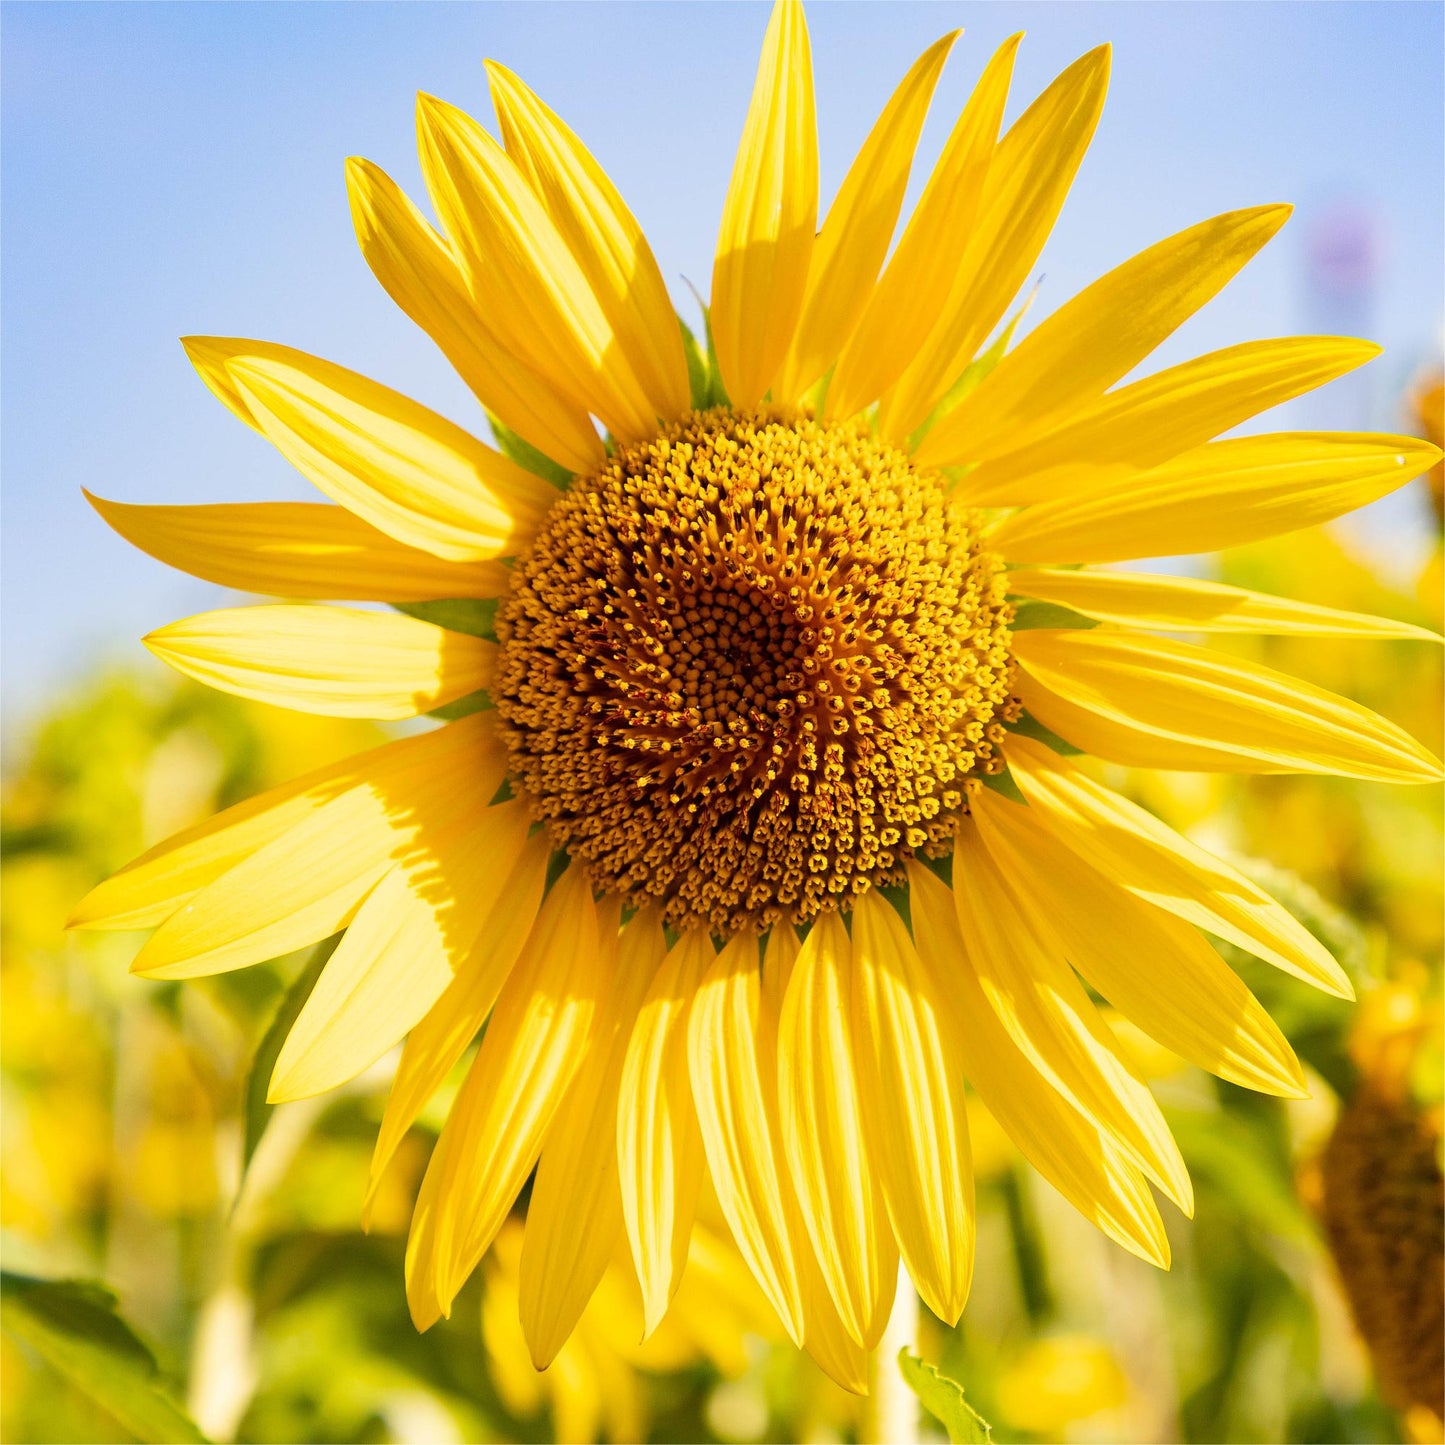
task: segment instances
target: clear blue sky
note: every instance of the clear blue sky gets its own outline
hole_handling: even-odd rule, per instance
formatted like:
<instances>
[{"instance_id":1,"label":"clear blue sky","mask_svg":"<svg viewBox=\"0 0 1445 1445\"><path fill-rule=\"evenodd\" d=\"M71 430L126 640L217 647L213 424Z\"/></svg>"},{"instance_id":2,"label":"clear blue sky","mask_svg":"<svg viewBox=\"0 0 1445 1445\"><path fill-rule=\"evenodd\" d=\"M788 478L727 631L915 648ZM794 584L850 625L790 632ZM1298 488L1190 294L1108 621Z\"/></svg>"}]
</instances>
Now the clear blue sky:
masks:
<instances>
[{"instance_id":1,"label":"clear blue sky","mask_svg":"<svg viewBox=\"0 0 1445 1445\"><path fill-rule=\"evenodd\" d=\"M413 93L428 89L489 119L481 59L494 56L516 70L580 132L630 200L683 304L685 276L706 290L718 217L768 10L757 4L9 4L3 8L3 408L5 717L32 713L50 690L102 657L152 665L137 637L171 618L225 603L224 595L131 551L87 509L79 488L130 501L215 501L307 496L306 484L208 396L175 341L186 332L248 335L293 344L367 372L474 426L472 399L369 276L351 237L341 164L350 153L371 157L421 196L413 142ZM1398 387L1438 342L1442 321L1442 7L1434 3L815 4L811 9L825 203L887 94L923 46L950 28L965 27L936 99L921 157L931 159L989 53L1011 31L1025 28L1011 115L1080 52L1106 39L1116 46L1112 88L1100 131L1042 263L1041 315L1140 247L1218 210L1283 199L1297 203L1296 219L1242 278L1157 354L1149 369L1236 340L1315 329L1356 328L1387 344L1365 387L1337 395L1334 420L1297 411L1285 424L1399 427ZM1310 235L1341 205L1367 213L1379 250L1372 296L1327 307L1308 284Z\"/></svg>"}]
</instances>

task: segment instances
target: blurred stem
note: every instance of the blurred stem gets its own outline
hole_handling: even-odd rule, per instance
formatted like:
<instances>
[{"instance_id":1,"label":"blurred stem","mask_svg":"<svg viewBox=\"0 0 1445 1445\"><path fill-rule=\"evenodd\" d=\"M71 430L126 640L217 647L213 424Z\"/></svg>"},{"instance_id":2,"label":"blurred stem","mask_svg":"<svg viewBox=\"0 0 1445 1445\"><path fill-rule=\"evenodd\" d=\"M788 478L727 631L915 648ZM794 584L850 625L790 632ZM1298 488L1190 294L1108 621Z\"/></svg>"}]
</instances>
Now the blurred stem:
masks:
<instances>
[{"instance_id":1,"label":"blurred stem","mask_svg":"<svg viewBox=\"0 0 1445 1445\"><path fill-rule=\"evenodd\" d=\"M858 1438L860 1445L916 1445L919 1440L919 1410L917 1398L904 1380L898 1364L898 1353L905 1348L916 1351L919 1319L918 1298L900 1262L892 1313L883 1336L869 1359L869 1392L862 1402Z\"/></svg>"}]
</instances>

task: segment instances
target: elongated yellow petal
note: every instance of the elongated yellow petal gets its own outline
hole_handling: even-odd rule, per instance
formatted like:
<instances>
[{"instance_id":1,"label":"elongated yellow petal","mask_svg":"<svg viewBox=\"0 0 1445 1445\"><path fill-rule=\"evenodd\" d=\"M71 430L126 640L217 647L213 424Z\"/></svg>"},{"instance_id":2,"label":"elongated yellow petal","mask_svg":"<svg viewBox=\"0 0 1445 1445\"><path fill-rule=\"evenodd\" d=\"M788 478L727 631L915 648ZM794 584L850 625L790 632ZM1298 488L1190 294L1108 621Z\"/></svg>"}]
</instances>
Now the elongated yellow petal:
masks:
<instances>
[{"instance_id":1,"label":"elongated yellow petal","mask_svg":"<svg viewBox=\"0 0 1445 1445\"><path fill-rule=\"evenodd\" d=\"M515 864L526 839L525 820L506 806L493 810L481 805L443 833L419 833L405 858L370 894L326 966L290 1031L276 1061L267 1098L274 1102L307 1097L335 1087L359 1074L390 1049L423 1017L451 982L456 970L469 954L496 901L497 886Z\"/></svg>"},{"instance_id":2,"label":"elongated yellow petal","mask_svg":"<svg viewBox=\"0 0 1445 1445\"><path fill-rule=\"evenodd\" d=\"M777 0L765 37L756 81L723 211L712 281L711 322L715 352L727 393L735 409L755 406L768 390L789 349L802 310L814 246L817 213L818 167L810 46L801 0Z\"/></svg>"},{"instance_id":3,"label":"elongated yellow petal","mask_svg":"<svg viewBox=\"0 0 1445 1445\"><path fill-rule=\"evenodd\" d=\"M1108 82L1109 50L1107 46L1091 51L1065 70L1009 129L994 152L974 226L950 273L953 285L938 307L938 323L885 402L887 434L901 440L920 424L989 337L1033 267L1056 220L1099 119Z\"/></svg>"},{"instance_id":4,"label":"elongated yellow petal","mask_svg":"<svg viewBox=\"0 0 1445 1445\"><path fill-rule=\"evenodd\" d=\"M954 31L934 43L915 63L888 102L845 177L819 233L811 261L801 317L783 366L772 388L775 401L797 401L838 357L872 296L900 212L919 135L943 65L960 31Z\"/></svg>"},{"instance_id":5,"label":"elongated yellow petal","mask_svg":"<svg viewBox=\"0 0 1445 1445\"><path fill-rule=\"evenodd\" d=\"M1083 977L1151 1037L1202 1068L1244 1086L1288 1097L1305 1097L1304 1077L1291 1048L1255 997L1196 930L1144 904L1068 848L1029 809L985 789L970 807L991 853L1018 880Z\"/></svg>"},{"instance_id":6,"label":"elongated yellow petal","mask_svg":"<svg viewBox=\"0 0 1445 1445\"><path fill-rule=\"evenodd\" d=\"M1407 623L1315 605L1194 578L1123 572L1101 572L1063 569L1017 569L1007 574L1010 593L1054 603L1098 619L1146 629L1224 633L1251 633L1445 641L1440 635Z\"/></svg>"},{"instance_id":7,"label":"elongated yellow petal","mask_svg":"<svg viewBox=\"0 0 1445 1445\"><path fill-rule=\"evenodd\" d=\"M474 715L429 736L429 747L369 756L359 782L310 808L281 833L248 854L183 904L154 934L131 965L134 971L156 977L189 977L233 969L278 956L329 936L345 926L374 886L398 862L410 859L420 837L444 831L496 791L506 764L484 715Z\"/></svg>"},{"instance_id":8,"label":"elongated yellow petal","mask_svg":"<svg viewBox=\"0 0 1445 1445\"><path fill-rule=\"evenodd\" d=\"M783 1141L779 1096L778 1027L785 993L801 947L793 925L783 922L771 929L766 945L757 1019L758 1056L763 1103L774 1148L775 1170L779 1181L804 1316L804 1347L816 1362L841 1387L855 1393L867 1392L867 1352L846 1331L822 1274L792 1181Z\"/></svg>"},{"instance_id":9,"label":"elongated yellow petal","mask_svg":"<svg viewBox=\"0 0 1445 1445\"><path fill-rule=\"evenodd\" d=\"M972 1176L962 1067L963 1040L950 1037L936 979L920 958L900 916L875 888L857 898L852 916L853 970L852 1018L864 1133L903 1258L924 1302L948 1324L956 1323L964 1308L972 1276L974 1247Z\"/></svg>"},{"instance_id":10,"label":"elongated yellow petal","mask_svg":"<svg viewBox=\"0 0 1445 1445\"><path fill-rule=\"evenodd\" d=\"M621 350L656 414L668 420L681 416L689 407L689 382L680 329L660 271L640 226L603 170L572 131L514 74L492 61L485 63L506 150L533 188L583 272L614 331Z\"/></svg>"},{"instance_id":11,"label":"elongated yellow petal","mask_svg":"<svg viewBox=\"0 0 1445 1445\"><path fill-rule=\"evenodd\" d=\"M1229 865L1210 855L1139 806L1113 792L1040 743L1019 735L1011 735L1006 748L1011 775L1035 811L1045 818L1057 838L1137 896L1227 940L1316 987L1345 998L1354 997L1350 981L1326 949L1275 900Z\"/></svg>"},{"instance_id":12,"label":"elongated yellow petal","mask_svg":"<svg viewBox=\"0 0 1445 1445\"><path fill-rule=\"evenodd\" d=\"M979 504L1023 504L1071 495L1128 479L1202 444L1270 408L1313 389L1373 359L1381 350L1376 344L1348 338L1304 336L1250 342L1220 350L1154 374L1059 415L1046 435L1021 445L1010 439L1007 449L978 464L968 473L962 495ZM931 454L936 465L969 462L975 449L966 434L959 434L955 444Z\"/></svg>"},{"instance_id":13,"label":"elongated yellow petal","mask_svg":"<svg viewBox=\"0 0 1445 1445\"><path fill-rule=\"evenodd\" d=\"M1095 282L1036 327L961 404L940 420L920 445L919 458L927 466L962 460L983 460L1043 434L1080 404L1095 400L1150 353L1198 309L1213 297L1279 229L1291 212L1288 206L1275 205L1226 213L1162 240Z\"/></svg>"},{"instance_id":14,"label":"elongated yellow petal","mask_svg":"<svg viewBox=\"0 0 1445 1445\"><path fill-rule=\"evenodd\" d=\"M847 1333L864 1348L874 1348L887 1323L896 1284L898 1252L875 1170L864 1143L861 1091L850 1017L852 960L850 939L837 912L820 913L801 949L784 995L778 1027L779 1098L783 1140L804 1218L822 1273Z\"/></svg>"},{"instance_id":15,"label":"elongated yellow petal","mask_svg":"<svg viewBox=\"0 0 1445 1445\"><path fill-rule=\"evenodd\" d=\"M194 894L254 852L279 837L335 797L364 782L371 770L385 771L391 758L435 745L441 731L384 745L318 770L238 804L158 844L91 891L76 907L67 922L68 927L99 929L143 929L162 923Z\"/></svg>"},{"instance_id":16,"label":"elongated yellow petal","mask_svg":"<svg viewBox=\"0 0 1445 1445\"><path fill-rule=\"evenodd\" d=\"M786 1184L778 1169L775 1142L764 1101L756 1042L760 990L757 941L749 934L738 934L710 963L698 989L689 1021L688 1046L690 1074L703 1145L720 1206L747 1264L795 1343L801 1344L804 1332L802 1299L783 1197Z\"/></svg>"},{"instance_id":17,"label":"elongated yellow petal","mask_svg":"<svg viewBox=\"0 0 1445 1445\"><path fill-rule=\"evenodd\" d=\"M1318 524L1379 498L1418 476L1441 457L1440 449L1411 437L1352 433L1281 433L1216 441L1197 448L1133 479L1125 486L1108 486L1030 507L1004 520L993 534L994 544L1014 563L1092 563L1210 551Z\"/></svg>"},{"instance_id":18,"label":"elongated yellow petal","mask_svg":"<svg viewBox=\"0 0 1445 1445\"><path fill-rule=\"evenodd\" d=\"M511 572L497 561L454 563L396 541L341 507L309 503L278 503L183 505L135 505L105 500L86 491L87 500L117 533L154 558L218 585L280 597L400 602L434 598L489 598L504 595Z\"/></svg>"},{"instance_id":19,"label":"elongated yellow petal","mask_svg":"<svg viewBox=\"0 0 1445 1445\"><path fill-rule=\"evenodd\" d=\"M297 351L256 342L209 339L211 345L233 347L225 372L259 428L288 461L327 495L395 539L451 561L470 561L514 554L530 540L543 514L555 499L554 489L452 423L398 393L343 368Z\"/></svg>"},{"instance_id":20,"label":"elongated yellow petal","mask_svg":"<svg viewBox=\"0 0 1445 1445\"><path fill-rule=\"evenodd\" d=\"M966 827L954 841L954 893L960 931L986 997L1012 1040L1029 1061L1080 1110L1116 1140L1123 1153L1187 1213L1192 1213L1192 1188L1178 1149L1148 1089L1121 1058L1104 1022L1067 964L1052 933L990 851L975 827Z\"/></svg>"},{"instance_id":21,"label":"elongated yellow petal","mask_svg":"<svg viewBox=\"0 0 1445 1445\"><path fill-rule=\"evenodd\" d=\"M996 51L959 118L863 316L841 356L824 404L828 415L847 418L883 395L916 359L923 344L938 325L942 309L952 289L980 203L995 147L1020 35L1014 35ZM879 418L892 418L886 402Z\"/></svg>"},{"instance_id":22,"label":"elongated yellow petal","mask_svg":"<svg viewBox=\"0 0 1445 1445\"><path fill-rule=\"evenodd\" d=\"M501 338L572 403L598 416L614 436L626 441L640 440L656 431L656 412L623 354L619 337L567 243L518 166L470 116L430 95L418 97L417 123L423 171L431 197L464 265L474 303L490 317Z\"/></svg>"},{"instance_id":23,"label":"elongated yellow petal","mask_svg":"<svg viewBox=\"0 0 1445 1445\"><path fill-rule=\"evenodd\" d=\"M617 1157L616 1124L622 1071L639 1008L666 949L659 909L653 908L636 913L619 942L612 913L604 926L603 951L617 956L612 985L605 996L592 1046L550 1131L539 1162L530 1197L520 1269L520 1319L536 1369L546 1369L567 1340L614 1253L624 1229Z\"/></svg>"},{"instance_id":24,"label":"elongated yellow petal","mask_svg":"<svg viewBox=\"0 0 1445 1445\"><path fill-rule=\"evenodd\" d=\"M949 889L920 862L909 864L910 904L919 953L932 961L955 1015L954 1035L968 1044L962 1052L965 1069L981 1099L1028 1160L1084 1215L1133 1253L1163 1268L1169 1265L1169 1246L1157 1208L1141 1173L1126 1161L1113 1139L1057 1092L1015 1045L987 999L960 929Z\"/></svg>"},{"instance_id":25,"label":"elongated yellow petal","mask_svg":"<svg viewBox=\"0 0 1445 1445\"><path fill-rule=\"evenodd\" d=\"M581 1061L609 982L600 944L590 881L581 865L573 864L556 884L543 905L523 954L498 998L495 1015L440 1136L422 1183L408 1243L406 1265L408 1299L415 1321L424 1328L439 1313L448 1314L454 1297L490 1244L537 1159L548 1130Z\"/></svg>"},{"instance_id":26,"label":"elongated yellow petal","mask_svg":"<svg viewBox=\"0 0 1445 1445\"><path fill-rule=\"evenodd\" d=\"M404 1135L481 1029L531 933L542 898L549 851L544 833L526 838L512 868L495 870L487 919L469 955L461 961L445 991L408 1035L384 1112L372 1160L367 1193L368 1211L387 1167ZM530 822L529 804L519 800L499 805L496 812L509 811L506 827L525 834Z\"/></svg>"},{"instance_id":27,"label":"elongated yellow petal","mask_svg":"<svg viewBox=\"0 0 1445 1445\"><path fill-rule=\"evenodd\" d=\"M622 1076L616 1124L618 1157L624 1218L642 1292L645 1338L657 1327L667 1309L685 1266L703 1165L702 1144L688 1077L687 1032L695 992L714 955L707 933L693 930L681 937L653 976L628 1044Z\"/></svg>"},{"instance_id":28,"label":"elongated yellow petal","mask_svg":"<svg viewBox=\"0 0 1445 1445\"><path fill-rule=\"evenodd\" d=\"M390 719L411 718L481 689L490 681L495 645L478 637L456 633L404 615L334 607L276 604L203 613L165 626L142 639L156 656L181 672L222 691L296 710L336 716Z\"/></svg>"},{"instance_id":29,"label":"elongated yellow petal","mask_svg":"<svg viewBox=\"0 0 1445 1445\"><path fill-rule=\"evenodd\" d=\"M451 247L437 235L414 205L378 166L354 157L347 162L347 181L354 227L365 259L388 294L435 342L486 409L549 458L575 473L591 473L605 461L605 449L585 409L563 399L541 374L521 359L473 302L465 276Z\"/></svg>"},{"instance_id":30,"label":"elongated yellow petal","mask_svg":"<svg viewBox=\"0 0 1445 1445\"><path fill-rule=\"evenodd\" d=\"M1211 652L1190 644L1099 628L1025 631L1014 636L1014 656L1021 668L1017 687L1028 708L1044 725L1087 752L1125 765L1210 771L1323 773L1393 782L1429 782L1441 778L1440 763L1404 731L1360 704L1254 663Z\"/></svg>"}]
</instances>

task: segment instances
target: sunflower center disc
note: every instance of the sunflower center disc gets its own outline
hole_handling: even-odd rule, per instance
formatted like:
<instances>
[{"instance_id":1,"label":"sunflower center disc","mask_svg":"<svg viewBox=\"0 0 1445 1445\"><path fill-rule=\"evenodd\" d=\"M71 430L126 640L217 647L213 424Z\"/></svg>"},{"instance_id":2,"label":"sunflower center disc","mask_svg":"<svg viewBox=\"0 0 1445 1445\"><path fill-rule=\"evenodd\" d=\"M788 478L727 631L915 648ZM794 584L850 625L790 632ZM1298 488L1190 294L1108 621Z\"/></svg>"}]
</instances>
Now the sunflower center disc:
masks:
<instances>
[{"instance_id":1,"label":"sunflower center disc","mask_svg":"<svg viewBox=\"0 0 1445 1445\"><path fill-rule=\"evenodd\" d=\"M533 547L520 561L497 629L502 650L494 694L513 772L561 848L588 861L597 885L637 903L658 898L676 928L704 926L723 935L844 905L870 885L895 881L914 852L941 853L966 809L970 775L995 770L1009 696L1009 608L998 561L980 546L976 516L948 502L944 479L913 467L904 452L870 438L864 424L826 425L789 412L738 414L723 409L692 415L652 441L620 448L600 474L579 482L553 506Z\"/></svg>"}]
</instances>

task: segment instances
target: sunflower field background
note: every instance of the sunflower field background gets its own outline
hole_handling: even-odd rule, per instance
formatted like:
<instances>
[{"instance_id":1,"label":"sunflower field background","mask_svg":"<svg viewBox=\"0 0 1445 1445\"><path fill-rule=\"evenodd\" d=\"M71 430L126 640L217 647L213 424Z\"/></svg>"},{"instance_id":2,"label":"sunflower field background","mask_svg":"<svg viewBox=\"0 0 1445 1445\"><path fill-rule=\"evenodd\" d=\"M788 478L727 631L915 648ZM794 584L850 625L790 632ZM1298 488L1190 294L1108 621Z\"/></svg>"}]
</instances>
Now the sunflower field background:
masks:
<instances>
[{"instance_id":1,"label":"sunflower field background","mask_svg":"<svg viewBox=\"0 0 1445 1445\"><path fill-rule=\"evenodd\" d=\"M236 801L389 736L379 725L312 717L239 701L171 677L127 639L177 608L123 587L112 610L98 522L69 553L62 528L79 524L32 498L14 466L39 454L22 425L7 453L7 640L20 639L6 682L0 983L0 1243L0 1437L7 1441L845 1440L878 1438L878 1420L789 1345L733 1247L721 1215L703 1200L684 1285L662 1328L641 1346L638 1310L622 1268L609 1272L570 1343L545 1375L533 1372L515 1317L521 1220L513 1221L449 1318L422 1336L411 1326L400 1276L411 1203L450 1098L437 1098L411 1131L363 1232L360 1221L370 1153L395 1058L326 1097L269 1108L264 1079L329 945L185 985L133 979L134 935L65 933L65 917L88 889L154 842ZM1317 778L1118 772L1106 780L1235 863L1292 909L1342 962L1360 994L1356 1006L1289 986L1242 953L1229 956L1298 1050L1313 1094L1300 1102L1263 1098L1204 1075L1117 1021L1134 1063L1152 1083L1198 1188L1195 1220L1170 1219L1173 1270L1163 1275L1105 1241L1031 1171L983 1110L970 1117L978 1182L978 1272L963 1323L951 1332L926 1315L917 1353L963 1389L997 1441L1437 1441L1441 1437L1440 1174L1445 840L1438 792ZM1442 630L1440 469L1365 517L1206 558L1197 575ZM1375 707L1441 753L1442 649L1417 642L1239 637L1223 646ZM1295 329L1370 331L1370 288L1350 269L1377 267L1368 205L1320 202L1313 245L1273 277ZM49 7L7 7L8 162L29 147L6 200L26 199L47 113L31 90L68 56L85 74L105 36ZM1439 315L1424 316L1417 350L1382 359L1367 395L1339 386L1312 400L1311 425L1368 424L1440 439ZM186 493L181 440L163 437L158 472L122 450L103 490L166 499ZM465 9L468 44L490 14L546 47L569 45L565 7ZM8 372L43 313L6 280ZM5 225L26 285L60 291L63 275L37 268L10 206ZM152 347L215 315L183 317L152 297ZM1435 94L1393 97L1423 138L1439 127ZM261 39L241 7L216 20L218 44ZM1138 44L1187 48L1190 6ZM175 63L198 14L182 6L169 51L151 46L154 64ZM63 437L48 487L89 480ZM7 392L7 429L48 374L43 366ZM932 32L974 17L941 5L905 22ZM736 7L747 64L766 11ZM1078 6L1102 40L1122 18L1113 6ZM1089 244L1112 260L1131 249L1095 221ZM1016 21L1043 38L1059 11L1041 4ZM178 414L210 412L181 375ZM120 390L155 374L148 349ZM816 18L821 67L832 11ZM1200 166L1211 193L1228 162ZM945 1424L925 1412L924 1435L943 1440ZM283 248L254 270L287 272ZM984 5L979 29L1012 18Z\"/></svg>"}]
</instances>

